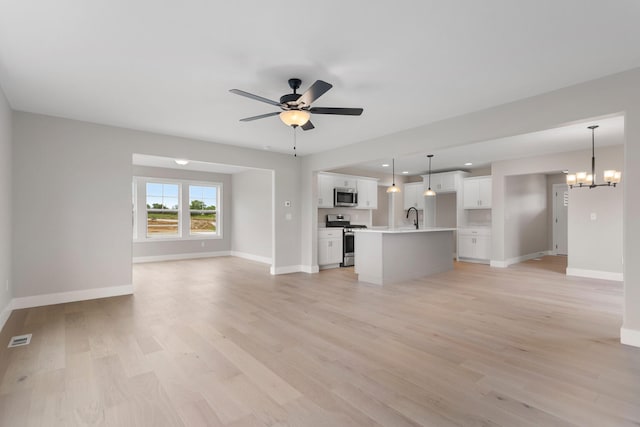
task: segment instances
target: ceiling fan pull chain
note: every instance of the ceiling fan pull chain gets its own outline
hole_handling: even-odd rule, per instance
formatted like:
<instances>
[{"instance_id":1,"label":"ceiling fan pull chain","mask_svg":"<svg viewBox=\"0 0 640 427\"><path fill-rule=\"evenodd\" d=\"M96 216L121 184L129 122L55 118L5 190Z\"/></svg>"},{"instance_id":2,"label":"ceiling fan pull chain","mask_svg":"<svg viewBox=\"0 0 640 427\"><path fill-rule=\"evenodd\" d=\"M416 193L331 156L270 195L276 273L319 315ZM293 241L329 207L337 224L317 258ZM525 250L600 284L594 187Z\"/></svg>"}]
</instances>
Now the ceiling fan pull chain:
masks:
<instances>
[{"instance_id":1,"label":"ceiling fan pull chain","mask_svg":"<svg viewBox=\"0 0 640 427\"><path fill-rule=\"evenodd\" d=\"M296 146L297 145L296 130L297 126L292 126L293 130L294 138L294 144L293 148L294 152L294 157L297 157Z\"/></svg>"}]
</instances>

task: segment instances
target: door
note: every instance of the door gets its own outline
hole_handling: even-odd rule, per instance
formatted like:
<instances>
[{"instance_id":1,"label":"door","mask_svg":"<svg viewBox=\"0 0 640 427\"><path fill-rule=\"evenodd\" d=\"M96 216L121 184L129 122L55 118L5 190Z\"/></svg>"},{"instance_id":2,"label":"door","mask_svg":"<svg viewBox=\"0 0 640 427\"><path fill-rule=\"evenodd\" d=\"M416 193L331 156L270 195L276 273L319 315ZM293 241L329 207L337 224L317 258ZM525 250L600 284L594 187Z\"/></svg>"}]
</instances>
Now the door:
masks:
<instances>
[{"instance_id":1,"label":"door","mask_svg":"<svg viewBox=\"0 0 640 427\"><path fill-rule=\"evenodd\" d=\"M568 186L565 184L554 184L552 188L553 194L553 250L556 255L568 255L568 203L569 199Z\"/></svg>"}]
</instances>

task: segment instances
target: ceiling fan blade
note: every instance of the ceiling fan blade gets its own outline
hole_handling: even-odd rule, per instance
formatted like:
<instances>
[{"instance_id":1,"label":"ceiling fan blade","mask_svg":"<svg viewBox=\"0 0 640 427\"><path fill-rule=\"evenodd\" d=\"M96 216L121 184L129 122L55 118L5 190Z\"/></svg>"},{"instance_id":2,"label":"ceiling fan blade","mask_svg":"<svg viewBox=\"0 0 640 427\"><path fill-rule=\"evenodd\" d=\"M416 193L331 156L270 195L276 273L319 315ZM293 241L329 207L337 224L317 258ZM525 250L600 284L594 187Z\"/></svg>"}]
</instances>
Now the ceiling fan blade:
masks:
<instances>
[{"instance_id":1,"label":"ceiling fan blade","mask_svg":"<svg viewBox=\"0 0 640 427\"><path fill-rule=\"evenodd\" d=\"M271 112L273 113L268 113L256 116L240 119L240 121L245 122L252 121L268 117L274 116L280 114L280 112Z\"/></svg>"},{"instance_id":2,"label":"ceiling fan blade","mask_svg":"<svg viewBox=\"0 0 640 427\"><path fill-rule=\"evenodd\" d=\"M311 121L308 121L303 125L301 127L304 131L311 130L315 128Z\"/></svg>"},{"instance_id":3,"label":"ceiling fan blade","mask_svg":"<svg viewBox=\"0 0 640 427\"><path fill-rule=\"evenodd\" d=\"M357 116L361 115L364 109L360 108L342 108L320 107L314 107L307 110L310 112L316 114L342 115Z\"/></svg>"},{"instance_id":4,"label":"ceiling fan blade","mask_svg":"<svg viewBox=\"0 0 640 427\"><path fill-rule=\"evenodd\" d=\"M300 106L308 106L333 87L332 85L326 82L321 80L317 80L307 91L298 98L297 103Z\"/></svg>"},{"instance_id":5,"label":"ceiling fan blade","mask_svg":"<svg viewBox=\"0 0 640 427\"><path fill-rule=\"evenodd\" d=\"M249 98L276 106L280 106L280 103L271 100L257 95L253 94L237 89L230 89L229 91L232 93Z\"/></svg>"}]
</instances>

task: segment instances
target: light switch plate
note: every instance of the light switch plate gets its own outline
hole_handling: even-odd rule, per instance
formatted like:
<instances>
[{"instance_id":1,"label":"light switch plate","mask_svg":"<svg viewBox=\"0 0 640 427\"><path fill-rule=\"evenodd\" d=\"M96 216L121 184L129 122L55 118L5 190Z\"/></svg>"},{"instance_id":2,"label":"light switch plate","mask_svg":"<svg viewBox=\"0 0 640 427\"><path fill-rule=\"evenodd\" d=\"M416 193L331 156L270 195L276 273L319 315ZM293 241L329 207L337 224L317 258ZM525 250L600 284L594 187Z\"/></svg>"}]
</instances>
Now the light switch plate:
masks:
<instances>
[{"instance_id":1,"label":"light switch plate","mask_svg":"<svg viewBox=\"0 0 640 427\"><path fill-rule=\"evenodd\" d=\"M593 212L590 215L590 219L593 221L597 220L597 214Z\"/></svg>"}]
</instances>

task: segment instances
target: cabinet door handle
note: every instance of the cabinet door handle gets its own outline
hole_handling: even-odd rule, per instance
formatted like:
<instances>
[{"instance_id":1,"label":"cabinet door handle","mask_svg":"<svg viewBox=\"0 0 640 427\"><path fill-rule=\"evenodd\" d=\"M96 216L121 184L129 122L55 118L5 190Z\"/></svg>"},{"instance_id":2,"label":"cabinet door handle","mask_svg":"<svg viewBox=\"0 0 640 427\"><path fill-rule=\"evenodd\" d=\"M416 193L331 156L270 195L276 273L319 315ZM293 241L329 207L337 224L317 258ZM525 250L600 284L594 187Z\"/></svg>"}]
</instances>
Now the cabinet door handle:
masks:
<instances>
[{"instance_id":1,"label":"cabinet door handle","mask_svg":"<svg viewBox=\"0 0 640 427\"><path fill-rule=\"evenodd\" d=\"M322 204L323 200L322 198L317 199L319 200L318 203L321 204Z\"/></svg>"}]
</instances>

